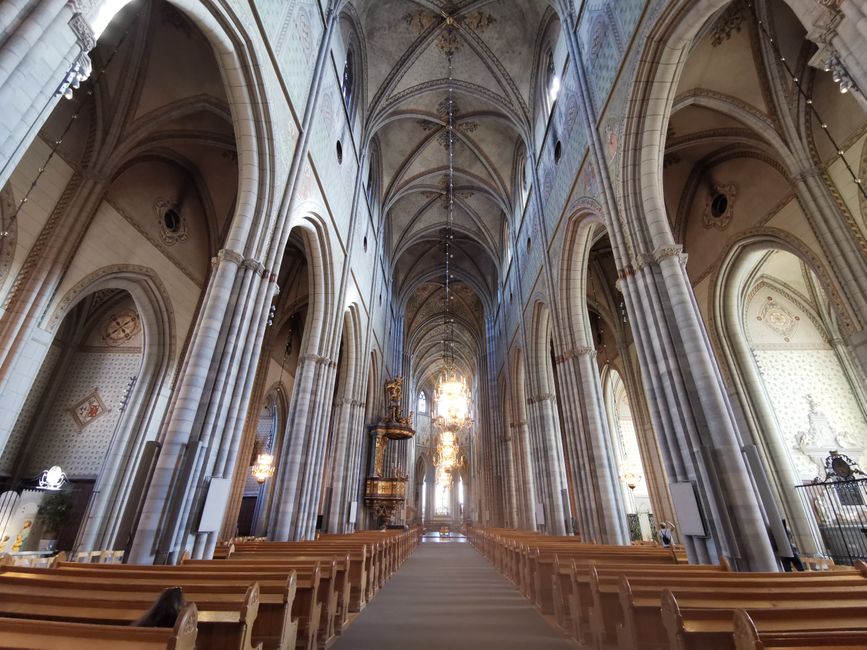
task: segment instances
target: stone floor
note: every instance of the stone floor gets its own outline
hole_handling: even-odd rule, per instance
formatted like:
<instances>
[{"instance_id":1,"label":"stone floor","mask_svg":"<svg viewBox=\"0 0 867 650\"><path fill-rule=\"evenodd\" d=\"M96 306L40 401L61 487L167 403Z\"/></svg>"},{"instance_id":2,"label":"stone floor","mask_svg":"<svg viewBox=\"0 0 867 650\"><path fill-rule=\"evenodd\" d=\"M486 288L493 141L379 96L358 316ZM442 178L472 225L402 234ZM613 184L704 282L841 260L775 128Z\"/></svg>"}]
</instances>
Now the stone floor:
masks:
<instances>
[{"instance_id":1,"label":"stone floor","mask_svg":"<svg viewBox=\"0 0 867 650\"><path fill-rule=\"evenodd\" d=\"M555 650L575 647L569 640L549 624L486 559L467 543L423 543L335 643L331 650L476 650L480 649L517 650Z\"/></svg>"}]
</instances>

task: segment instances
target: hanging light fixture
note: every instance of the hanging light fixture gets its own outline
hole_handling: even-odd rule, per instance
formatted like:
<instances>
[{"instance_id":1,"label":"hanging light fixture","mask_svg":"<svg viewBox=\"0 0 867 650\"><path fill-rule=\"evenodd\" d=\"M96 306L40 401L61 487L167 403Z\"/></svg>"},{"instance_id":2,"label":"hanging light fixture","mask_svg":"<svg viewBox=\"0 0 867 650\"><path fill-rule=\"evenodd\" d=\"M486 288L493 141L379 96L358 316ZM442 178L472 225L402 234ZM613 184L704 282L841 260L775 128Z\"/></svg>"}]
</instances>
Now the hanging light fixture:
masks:
<instances>
[{"instance_id":1,"label":"hanging light fixture","mask_svg":"<svg viewBox=\"0 0 867 650\"><path fill-rule=\"evenodd\" d=\"M465 465L465 459L461 451L458 437L456 433L452 431L444 430L439 434L436 451L434 455L434 464L436 467L436 479L437 483L450 487L453 481L453 473Z\"/></svg>"},{"instance_id":2,"label":"hanging light fixture","mask_svg":"<svg viewBox=\"0 0 867 650\"><path fill-rule=\"evenodd\" d=\"M443 372L440 377L434 397L437 408L436 424L442 429L447 430L459 431L471 425L470 410L470 400L468 388L464 379L452 369Z\"/></svg>"},{"instance_id":3,"label":"hanging light fixture","mask_svg":"<svg viewBox=\"0 0 867 650\"><path fill-rule=\"evenodd\" d=\"M620 475L621 480L625 483L630 490L633 491L643 479L641 472L641 468L634 462L626 458L621 464Z\"/></svg>"},{"instance_id":4,"label":"hanging light fixture","mask_svg":"<svg viewBox=\"0 0 867 650\"><path fill-rule=\"evenodd\" d=\"M445 272L444 281L443 320L444 333L442 358L443 362L443 370L439 378L434 398L436 404L437 416L435 423L443 430L443 435L449 431L452 435L471 424L470 411L471 402L466 380L457 373L454 360L453 341L453 328L454 318L450 317L451 295L451 262L453 258L454 178L454 155L455 105L452 86L453 74L452 54L448 53L447 117L446 134L447 138L448 164L447 193L446 199L447 221L444 236ZM455 29L449 21L449 29Z\"/></svg>"},{"instance_id":5,"label":"hanging light fixture","mask_svg":"<svg viewBox=\"0 0 867 650\"><path fill-rule=\"evenodd\" d=\"M275 472L274 459L273 455L266 453L262 453L257 456L256 461L252 468L252 475L261 486L265 481L273 476Z\"/></svg>"}]
</instances>

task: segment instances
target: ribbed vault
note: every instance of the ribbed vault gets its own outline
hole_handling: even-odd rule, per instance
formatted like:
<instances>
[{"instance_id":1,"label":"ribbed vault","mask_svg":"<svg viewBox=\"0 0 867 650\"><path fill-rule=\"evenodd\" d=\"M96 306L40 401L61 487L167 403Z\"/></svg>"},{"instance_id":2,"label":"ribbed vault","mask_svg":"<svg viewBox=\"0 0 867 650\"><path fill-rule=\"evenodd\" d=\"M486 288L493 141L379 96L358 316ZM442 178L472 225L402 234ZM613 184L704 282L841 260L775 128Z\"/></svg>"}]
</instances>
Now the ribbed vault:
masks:
<instances>
[{"instance_id":1,"label":"ribbed vault","mask_svg":"<svg viewBox=\"0 0 867 650\"><path fill-rule=\"evenodd\" d=\"M395 279L395 289L406 318L404 349L411 356L415 384L422 387L441 367L445 340L452 340L454 361L467 376L475 376L484 350L484 315L495 302L498 288L498 269L502 268L517 195L516 180L529 139L535 67L541 34L551 7L542 0L379 0L375 2L356 0L353 5L368 48L366 134L380 153L379 168L386 227L386 240ZM445 232L450 224L453 232L450 266L451 301L444 316ZM453 199L451 225L449 219L449 88L451 92Z\"/></svg>"}]
</instances>

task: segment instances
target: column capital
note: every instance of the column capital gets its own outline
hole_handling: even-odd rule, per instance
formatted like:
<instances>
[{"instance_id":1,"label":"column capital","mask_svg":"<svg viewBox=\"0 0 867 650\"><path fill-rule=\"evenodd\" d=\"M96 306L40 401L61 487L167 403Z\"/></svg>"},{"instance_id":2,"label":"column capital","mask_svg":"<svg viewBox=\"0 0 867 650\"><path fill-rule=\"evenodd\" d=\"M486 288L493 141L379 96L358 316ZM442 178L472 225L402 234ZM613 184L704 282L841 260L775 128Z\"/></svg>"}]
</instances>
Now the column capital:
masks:
<instances>
[{"instance_id":1,"label":"column capital","mask_svg":"<svg viewBox=\"0 0 867 650\"><path fill-rule=\"evenodd\" d=\"M257 274L264 278L268 278L264 265L258 260L251 258L244 258L240 265L243 268L248 269L253 271Z\"/></svg>"},{"instance_id":2,"label":"column capital","mask_svg":"<svg viewBox=\"0 0 867 650\"><path fill-rule=\"evenodd\" d=\"M531 397L527 399L527 403L532 405L533 404L542 402L547 401L553 401L556 399L555 395L550 393L541 394Z\"/></svg>"},{"instance_id":3,"label":"column capital","mask_svg":"<svg viewBox=\"0 0 867 650\"><path fill-rule=\"evenodd\" d=\"M685 264L687 256L683 252L683 247L680 245L674 244L676 245L664 246L658 248L653 251L653 260L659 263L670 257L678 257L683 264Z\"/></svg>"},{"instance_id":4,"label":"column capital","mask_svg":"<svg viewBox=\"0 0 867 650\"><path fill-rule=\"evenodd\" d=\"M324 356L318 355L314 353L310 353L302 356L299 359L299 363L314 363L318 365L324 365L331 368L336 368L337 364L336 361Z\"/></svg>"},{"instance_id":5,"label":"column capital","mask_svg":"<svg viewBox=\"0 0 867 650\"><path fill-rule=\"evenodd\" d=\"M683 252L683 246L676 244L671 244L658 247L651 252L640 252L635 255L634 264L619 272L620 277L627 277L641 271L650 266L658 265L665 260L669 258L675 257L679 258L681 264L685 266L687 261L687 254Z\"/></svg>"},{"instance_id":6,"label":"column capital","mask_svg":"<svg viewBox=\"0 0 867 650\"><path fill-rule=\"evenodd\" d=\"M78 6L80 2L73 2L71 5L74 11L73 15L68 22L70 28L75 35L77 41L81 48L83 53L87 53L96 46L96 37L92 29Z\"/></svg>"},{"instance_id":7,"label":"column capital","mask_svg":"<svg viewBox=\"0 0 867 650\"><path fill-rule=\"evenodd\" d=\"M811 166L807 168L801 169L791 177L791 181L795 184L800 184L804 183L809 179L820 179L822 176L822 172L814 166Z\"/></svg>"},{"instance_id":8,"label":"column capital","mask_svg":"<svg viewBox=\"0 0 867 650\"><path fill-rule=\"evenodd\" d=\"M583 356L595 357L597 353L596 349L592 347L578 347L567 351L555 358L555 362L559 365L578 357L585 357Z\"/></svg>"},{"instance_id":9,"label":"column capital","mask_svg":"<svg viewBox=\"0 0 867 650\"><path fill-rule=\"evenodd\" d=\"M237 266L241 266L244 261L244 257L239 253L230 249L225 249L225 248L218 251L217 255L212 259L212 263L216 264L222 261L227 261L233 263Z\"/></svg>"}]
</instances>

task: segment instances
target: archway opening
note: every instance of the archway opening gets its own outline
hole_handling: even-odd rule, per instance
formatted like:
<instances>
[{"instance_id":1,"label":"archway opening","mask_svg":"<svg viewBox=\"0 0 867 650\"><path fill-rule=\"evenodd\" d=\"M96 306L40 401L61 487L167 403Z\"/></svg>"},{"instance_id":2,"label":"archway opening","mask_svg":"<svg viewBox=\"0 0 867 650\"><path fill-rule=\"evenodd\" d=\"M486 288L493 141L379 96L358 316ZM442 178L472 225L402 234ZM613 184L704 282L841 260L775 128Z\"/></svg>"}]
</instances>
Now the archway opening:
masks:
<instances>
[{"instance_id":1,"label":"archway opening","mask_svg":"<svg viewBox=\"0 0 867 650\"><path fill-rule=\"evenodd\" d=\"M141 314L131 294L125 290L108 288L91 292L67 313L56 333L0 458L0 470L5 488L21 492L20 500L46 503L48 499L58 516L38 515L30 520L30 530L19 540L21 531L8 533L16 551L38 550L40 539L56 540L56 549L71 551L88 518L94 486L121 467L131 472L134 466L129 457L138 458L131 445L136 410L127 415L127 406L140 400L141 391L150 387L152 372L143 366L147 347L156 343L146 338ZM39 488L42 471L59 466L66 475L66 484L52 494Z\"/></svg>"},{"instance_id":2,"label":"archway opening","mask_svg":"<svg viewBox=\"0 0 867 650\"><path fill-rule=\"evenodd\" d=\"M813 484L827 479L826 461L833 452L841 454L858 464L867 460L867 382L839 330L837 316L820 279L808 264L795 254L766 242L744 247L735 255L719 296L726 306L722 330L727 350L732 356L736 383L771 485L782 516L803 552L827 555L839 562L851 563L853 557L867 556L867 544L861 544L861 523L867 520L867 493L857 484L850 495L844 497L834 485L826 489ZM850 529L860 534L845 534Z\"/></svg>"},{"instance_id":3,"label":"archway opening","mask_svg":"<svg viewBox=\"0 0 867 650\"><path fill-rule=\"evenodd\" d=\"M604 394L605 404L616 462L619 482L621 486L631 541L654 540L656 530L652 506L633 415L626 387L620 374L615 368L609 366L605 370Z\"/></svg>"}]
</instances>

